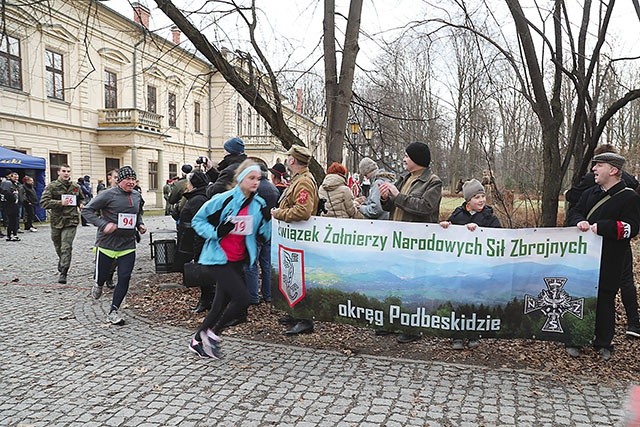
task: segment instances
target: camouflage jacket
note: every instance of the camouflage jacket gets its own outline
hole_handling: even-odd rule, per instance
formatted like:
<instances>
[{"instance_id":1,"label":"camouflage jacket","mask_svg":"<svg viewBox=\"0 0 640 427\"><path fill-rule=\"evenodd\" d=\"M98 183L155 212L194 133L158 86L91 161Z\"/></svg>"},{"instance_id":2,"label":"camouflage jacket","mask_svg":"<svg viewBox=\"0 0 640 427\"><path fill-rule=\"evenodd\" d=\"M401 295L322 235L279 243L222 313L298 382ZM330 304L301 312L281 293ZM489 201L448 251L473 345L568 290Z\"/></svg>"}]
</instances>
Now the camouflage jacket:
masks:
<instances>
[{"instance_id":1,"label":"camouflage jacket","mask_svg":"<svg viewBox=\"0 0 640 427\"><path fill-rule=\"evenodd\" d=\"M49 184L43 191L40 203L41 207L50 210L50 219L52 228L63 228L79 225L79 207L84 201L81 189L77 183L70 181L62 181L58 179ZM76 206L63 206L61 200L63 195L76 195Z\"/></svg>"}]
</instances>

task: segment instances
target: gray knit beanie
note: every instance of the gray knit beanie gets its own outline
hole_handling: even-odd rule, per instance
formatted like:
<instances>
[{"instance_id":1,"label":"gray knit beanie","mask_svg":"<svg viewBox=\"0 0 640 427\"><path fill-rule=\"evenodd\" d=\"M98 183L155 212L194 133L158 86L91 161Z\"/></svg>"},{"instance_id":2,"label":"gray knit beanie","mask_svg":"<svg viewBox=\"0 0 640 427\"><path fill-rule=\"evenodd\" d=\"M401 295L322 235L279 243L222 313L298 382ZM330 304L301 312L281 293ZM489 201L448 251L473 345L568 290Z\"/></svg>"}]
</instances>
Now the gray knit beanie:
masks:
<instances>
[{"instance_id":1,"label":"gray knit beanie","mask_svg":"<svg viewBox=\"0 0 640 427\"><path fill-rule=\"evenodd\" d=\"M465 201L468 202L476 195L480 193L485 193L484 187L482 185L477 179L473 179L466 181L463 185L462 190Z\"/></svg>"},{"instance_id":2,"label":"gray knit beanie","mask_svg":"<svg viewBox=\"0 0 640 427\"><path fill-rule=\"evenodd\" d=\"M359 163L359 171L361 175L366 176L371 173L377 170L378 168L376 162L371 159L372 158L364 157Z\"/></svg>"}]
</instances>

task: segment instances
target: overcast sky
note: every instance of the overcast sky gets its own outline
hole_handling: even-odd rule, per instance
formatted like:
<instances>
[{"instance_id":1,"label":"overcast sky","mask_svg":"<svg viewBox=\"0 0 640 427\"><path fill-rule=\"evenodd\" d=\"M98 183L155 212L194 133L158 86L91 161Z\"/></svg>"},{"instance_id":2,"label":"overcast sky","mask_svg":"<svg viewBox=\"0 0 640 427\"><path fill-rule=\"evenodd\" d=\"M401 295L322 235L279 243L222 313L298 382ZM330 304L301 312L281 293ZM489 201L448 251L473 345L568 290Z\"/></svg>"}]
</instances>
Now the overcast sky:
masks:
<instances>
[{"instance_id":1,"label":"overcast sky","mask_svg":"<svg viewBox=\"0 0 640 427\"><path fill-rule=\"evenodd\" d=\"M323 4L322 0L257 0L256 5L263 11L258 16L258 30L262 36L264 51L270 59L285 52L293 56L288 61L289 68L301 61L308 62L308 56L318 60L320 52L317 44L321 41ZM367 37L391 39L397 28L413 20L447 12L428 5L426 1L410 0L364 0L361 25L360 50L358 57L359 64L367 68L379 51L378 46ZM625 56L640 55L640 31L631 28L640 28L640 23L629 0L619 0L615 5L609 40L618 55ZM229 48L248 50L245 45L248 38L246 26L234 18L225 18L222 26L224 32L217 30L217 36L225 41ZM169 28L172 24L162 12L158 10L154 0L138 0L152 10L151 27L169 38ZM103 4L109 6L128 18L134 18L130 3L135 0L103 0ZM573 10L580 11L583 0L570 0L566 3L571 15ZM338 12L347 15L349 0L336 0ZM175 5L186 4L192 8L202 0L174 0ZM534 0L521 0L526 13L528 8L535 7ZM285 56L273 64L282 68ZM487 0L497 4L504 6L503 0ZM579 25L580 16L575 13L575 26ZM338 17L335 21L339 24L344 21ZM598 2L594 2L594 10Z\"/></svg>"},{"instance_id":2,"label":"overcast sky","mask_svg":"<svg viewBox=\"0 0 640 427\"><path fill-rule=\"evenodd\" d=\"M303 61L316 50L315 60L321 52L316 48L321 39L323 15L323 2L319 0L257 0L257 6L264 13L258 16L258 29L266 42L264 48L270 56L280 54L284 49L294 54L291 63ZM422 2L414 0L364 0L361 28L365 35L361 35L360 42L361 49L358 55L359 63L366 64L380 51L375 44L367 40L367 35L391 37L393 29L421 16ZM226 34L217 34L235 47L243 49L242 45L248 37L246 26L233 19L225 19L224 26ZM158 8L153 0L140 0L152 10L151 29L158 29L168 37L168 29L172 24ZM132 20L133 14L130 4L133 0L107 0L102 2ZM338 13L348 14L348 0L336 0ZM175 4L185 3L184 0L174 0ZM200 1L190 1L185 4L200 3ZM340 23L342 19L338 17L335 22Z\"/></svg>"}]
</instances>

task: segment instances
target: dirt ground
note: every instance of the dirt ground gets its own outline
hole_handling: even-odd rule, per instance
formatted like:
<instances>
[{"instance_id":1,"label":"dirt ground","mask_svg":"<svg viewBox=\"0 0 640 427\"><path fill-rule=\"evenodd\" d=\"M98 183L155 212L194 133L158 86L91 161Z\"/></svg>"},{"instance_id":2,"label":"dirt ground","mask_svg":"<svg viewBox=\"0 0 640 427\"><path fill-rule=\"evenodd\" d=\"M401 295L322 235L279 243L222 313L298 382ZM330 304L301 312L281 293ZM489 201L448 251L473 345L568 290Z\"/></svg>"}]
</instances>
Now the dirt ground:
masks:
<instances>
[{"instance_id":1,"label":"dirt ground","mask_svg":"<svg viewBox=\"0 0 640 427\"><path fill-rule=\"evenodd\" d=\"M366 354L396 358L466 364L495 368L520 369L550 373L559 379L573 383L578 380L593 382L625 381L636 382L640 372L638 360L640 340L625 337L626 317L619 297L617 307L617 324L614 355L610 361L604 363L593 349L585 347L583 356L574 359L566 355L563 344L534 340L508 340L482 339L479 347L472 350L452 350L450 339L427 337L415 342L404 344L397 343L395 336L376 336L371 329L326 322L315 322L315 333L293 336L282 335L287 328L277 321L285 314L265 303L249 308L248 322L226 329L225 335L273 343L338 351L347 355ZM128 299L128 306L140 315L156 323L185 327L195 331L204 316L191 313L199 297L199 289L181 287L182 279L180 274L152 274L147 277L138 277ZM638 271L640 246L638 240L633 242L635 271Z\"/></svg>"}]
</instances>

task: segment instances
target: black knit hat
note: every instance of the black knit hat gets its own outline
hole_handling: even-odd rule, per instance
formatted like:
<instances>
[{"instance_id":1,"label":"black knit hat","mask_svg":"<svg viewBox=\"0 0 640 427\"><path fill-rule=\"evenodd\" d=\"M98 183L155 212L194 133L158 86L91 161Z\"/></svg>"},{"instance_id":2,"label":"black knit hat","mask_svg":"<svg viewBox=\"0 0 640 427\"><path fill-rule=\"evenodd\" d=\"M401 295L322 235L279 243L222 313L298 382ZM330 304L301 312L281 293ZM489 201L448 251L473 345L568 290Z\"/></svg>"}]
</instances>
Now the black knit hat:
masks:
<instances>
[{"instance_id":1,"label":"black knit hat","mask_svg":"<svg viewBox=\"0 0 640 427\"><path fill-rule=\"evenodd\" d=\"M410 159L415 163L420 166L429 167L431 159L430 151L427 145L423 143L419 142L412 142L405 150Z\"/></svg>"},{"instance_id":2,"label":"black knit hat","mask_svg":"<svg viewBox=\"0 0 640 427\"><path fill-rule=\"evenodd\" d=\"M210 181L207 175L204 173L200 171L196 171L188 175L188 179L191 184L194 188L198 188L207 186L208 185Z\"/></svg>"},{"instance_id":3,"label":"black knit hat","mask_svg":"<svg viewBox=\"0 0 640 427\"><path fill-rule=\"evenodd\" d=\"M137 175L133 168L130 166L124 166L118 170L118 182L131 177L135 179L137 179Z\"/></svg>"}]
</instances>

